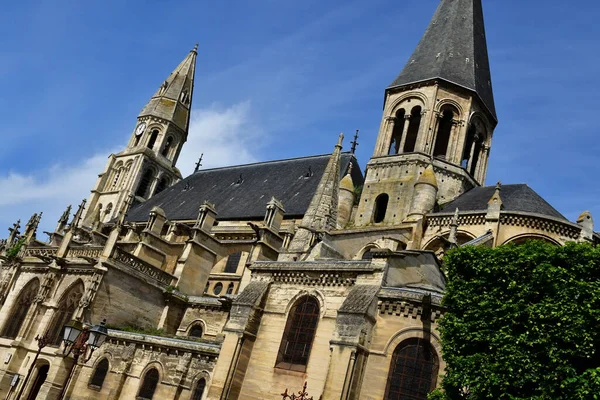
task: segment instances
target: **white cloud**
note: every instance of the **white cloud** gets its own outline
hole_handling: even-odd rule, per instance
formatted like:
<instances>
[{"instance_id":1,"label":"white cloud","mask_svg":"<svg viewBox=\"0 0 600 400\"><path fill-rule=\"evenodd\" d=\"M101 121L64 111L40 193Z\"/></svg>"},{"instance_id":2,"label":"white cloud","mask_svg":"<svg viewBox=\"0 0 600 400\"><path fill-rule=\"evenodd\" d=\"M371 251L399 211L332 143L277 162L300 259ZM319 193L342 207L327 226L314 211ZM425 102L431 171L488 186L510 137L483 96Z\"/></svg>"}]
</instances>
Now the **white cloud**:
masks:
<instances>
[{"instance_id":1,"label":"white cloud","mask_svg":"<svg viewBox=\"0 0 600 400\"><path fill-rule=\"evenodd\" d=\"M184 177L192 173L200 155L204 153L203 163L203 169L232 165L236 165L256 161L255 156L256 150L264 144L260 142L262 132L251 119L251 103L247 101L225 108L214 105L205 109L193 110L190 123L190 129L187 141L178 160L177 165Z\"/></svg>"},{"instance_id":2,"label":"white cloud","mask_svg":"<svg viewBox=\"0 0 600 400\"><path fill-rule=\"evenodd\" d=\"M0 172L0 238L5 238L8 234L7 228L20 218L23 226L33 213L43 211L44 215L38 231L38 237L43 240L47 238L40 232L53 230L58 219L68 204L72 204L75 208L85 198L89 198L90 191L94 187L98 175L104 170L109 151L102 151L77 163L58 163L47 169L36 171L14 171ZM261 131L250 121L250 102L243 102L227 108L221 108L214 105L206 109L193 110L189 135L177 165L185 176L191 173L200 154L204 153L203 168L231 165L255 161L254 153L259 147L257 139ZM122 149L118 148L111 150L115 153Z\"/></svg>"}]
</instances>

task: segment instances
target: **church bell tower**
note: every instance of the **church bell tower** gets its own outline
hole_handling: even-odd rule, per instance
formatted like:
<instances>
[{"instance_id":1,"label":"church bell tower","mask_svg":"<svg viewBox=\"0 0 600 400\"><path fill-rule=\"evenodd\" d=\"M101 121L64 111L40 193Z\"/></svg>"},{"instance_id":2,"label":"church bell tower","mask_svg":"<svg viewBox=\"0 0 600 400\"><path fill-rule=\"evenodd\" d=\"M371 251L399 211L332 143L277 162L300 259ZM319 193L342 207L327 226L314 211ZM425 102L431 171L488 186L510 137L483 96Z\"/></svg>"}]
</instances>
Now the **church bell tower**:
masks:
<instances>
[{"instance_id":1,"label":"church bell tower","mask_svg":"<svg viewBox=\"0 0 600 400\"><path fill-rule=\"evenodd\" d=\"M411 221L412 210L424 208L415 203L427 198L427 213L432 208L450 201L470 189L483 184L485 180L493 132L497 123L489 64L481 0L441 0L430 24L414 52L399 75L385 91L384 112L373 156L367 166L366 178L355 222L356 226L398 225ZM435 187L435 192L427 189L427 185ZM428 201L433 192L435 202Z\"/></svg>"},{"instance_id":2,"label":"church bell tower","mask_svg":"<svg viewBox=\"0 0 600 400\"><path fill-rule=\"evenodd\" d=\"M128 199L130 194L134 195L136 201L141 202L160 192L183 178L175 166L183 145L187 139L191 109L197 53L197 45L185 58L161 85L141 112L126 148L117 154L110 155L105 169L100 175L90 197L83 221L83 226L94 227L99 223L104 223L113 219Z\"/></svg>"}]
</instances>

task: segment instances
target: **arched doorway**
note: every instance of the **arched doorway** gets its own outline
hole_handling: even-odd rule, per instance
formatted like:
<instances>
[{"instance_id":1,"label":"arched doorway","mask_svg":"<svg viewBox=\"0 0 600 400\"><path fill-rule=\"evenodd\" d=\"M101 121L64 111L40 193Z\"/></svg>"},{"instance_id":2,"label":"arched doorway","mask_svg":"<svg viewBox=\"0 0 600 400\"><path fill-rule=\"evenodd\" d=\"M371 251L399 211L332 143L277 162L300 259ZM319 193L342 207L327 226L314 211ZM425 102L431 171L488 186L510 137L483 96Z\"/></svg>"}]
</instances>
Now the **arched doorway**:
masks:
<instances>
[{"instance_id":1,"label":"arched doorway","mask_svg":"<svg viewBox=\"0 0 600 400\"><path fill-rule=\"evenodd\" d=\"M35 378L31 387L27 400L35 400L37 397L42 386L46 380L48 375L49 367L48 363L40 366L36 368Z\"/></svg>"}]
</instances>

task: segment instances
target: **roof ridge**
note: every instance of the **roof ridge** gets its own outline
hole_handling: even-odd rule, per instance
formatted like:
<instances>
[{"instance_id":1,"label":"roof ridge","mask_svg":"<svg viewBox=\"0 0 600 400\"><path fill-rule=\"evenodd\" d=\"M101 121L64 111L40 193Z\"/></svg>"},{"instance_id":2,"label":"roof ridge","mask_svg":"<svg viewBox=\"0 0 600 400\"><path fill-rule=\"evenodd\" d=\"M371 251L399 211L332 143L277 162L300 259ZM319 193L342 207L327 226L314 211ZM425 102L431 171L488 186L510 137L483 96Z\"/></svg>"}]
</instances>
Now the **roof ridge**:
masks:
<instances>
[{"instance_id":1,"label":"roof ridge","mask_svg":"<svg viewBox=\"0 0 600 400\"><path fill-rule=\"evenodd\" d=\"M199 173L204 172L236 168L241 167L256 166L254 165L268 164L282 162L299 160L306 159L324 157L330 157L332 154L320 154L322 155L303 156L284 159L273 160L263 161L259 161L251 163L234 165L204 169L199 170L189 175L184 178L185 179ZM345 152L342 152L342 156L347 154L351 154L353 158L357 158L349 151Z\"/></svg>"}]
</instances>

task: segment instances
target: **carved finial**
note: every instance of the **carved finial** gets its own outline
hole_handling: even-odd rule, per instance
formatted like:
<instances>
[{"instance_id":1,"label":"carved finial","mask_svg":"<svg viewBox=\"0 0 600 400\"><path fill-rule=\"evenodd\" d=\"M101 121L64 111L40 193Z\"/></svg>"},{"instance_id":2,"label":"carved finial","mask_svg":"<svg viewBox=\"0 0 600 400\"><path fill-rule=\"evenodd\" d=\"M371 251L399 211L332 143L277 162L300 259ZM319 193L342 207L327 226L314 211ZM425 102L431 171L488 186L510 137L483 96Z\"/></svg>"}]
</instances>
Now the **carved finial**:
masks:
<instances>
[{"instance_id":1,"label":"carved finial","mask_svg":"<svg viewBox=\"0 0 600 400\"><path fill-rule=\"evenodd\" d=\"M9 236L7 240L7 244L9 247L15 244L20 234L19 228L20 230L21 224L20 226L21 221L20 218L13 226L12 228L9 228L9 232L10 232Z\"/></svg>"},{"instance_id":2,"label":"carved finial","mask_svg":"<svg viewBox=\"0 0 600 400\"><path fill-rule=\"evenodd\" d=\"M501 181L498 181L496 185L496 190L501 190L502 185Z\"/></svg>"},{"instance_id":3,"label":"carved finial","mask_svg":"<svg viewBox=\"0 0 600 400\"><path fill-rule=\"evenodd\" d=\"M359 134L359 130L357 129L354 136L354 140L351 143L351 153L354 154L356 150L356 148L359 144L357 141Z\"/></svg>"},{"instance_id":4,"label":"carved finial","mask_svg":"<svg viewBox=\"0 0 600 400\"><path fill-rule=\"evenodd\" d=\"M119 228L124 225L126 216L131 205L133 203L134 195L130 192L127 197L127 199L123 204L120 210L119 211L117 218L117 227L120 227Z\"/></svg>"},{"instance_id":5,"label":"carved finial","mask_svg":"<svg viewBox=\"0 0 600 400\"><path fill-rule=\"evenodd\" d=\"M68 222L70 215L72 207L72 205L69 205L65 211L63 213L58 222L60 223L58 224L65 224Z\"/></svg>"},{"instance_id":6,"label":"carved finial","mask_svg":"<svg viewBox=\"0 0 600 400\"><path fill-rule=\"evenodd\" d=\"M194 173L198 172L199 168L202 166L203 154L203 152L199 158L198 162L195 164L195 168Z\"/></svg>"},{"instance_id":7,"label":"carved finial","mask_svg":"<svg viewBox=\"0 0 600 400\"><path fill-rule=\"evenodd\" d=\"M199 44L197 42L194 47L191 51L192 52L197 53L198 47Z\"/></svg>"},{"instance_id":8,"label":"carved finial","mask_svg":"<svg viewBox=\"0 0 600 400\"><path fill-rule=\"evenodd\" d=\"M459 226L458 225L459 213L459 209L457 208L456 207L455 213L452 220L451 225Z\"/></svg>"},{"instance_id":9,"label":"carved finial","mask_svg":"<svg viewBox=\"0 0 600 400\"><path fill-rule=\"evenodd\" d=\"M337 144L336 143L336 147L342 148L342 143L344 138L344 134L342 133L340 133Z\"/></svg>"},{"instance_id":10,"label":"carved finial","mask_svg":"<svg viewBox=\"0 0 600 400\"><path fill-rule=\"evenodd\" d=\"M72 229L78 226L82 217L85 207L87 200L83 199L77 210L69 227L69 229Z\"/></svg>"}]
</instances>

